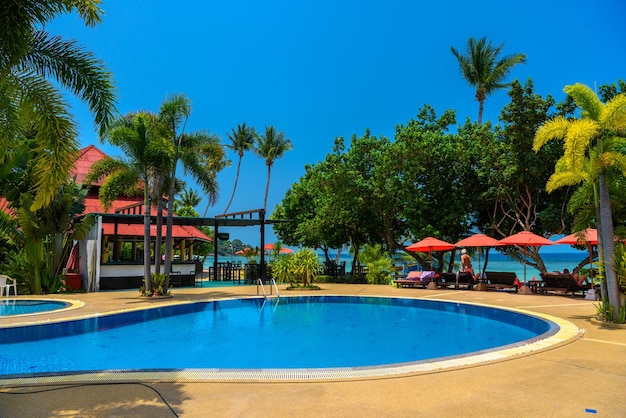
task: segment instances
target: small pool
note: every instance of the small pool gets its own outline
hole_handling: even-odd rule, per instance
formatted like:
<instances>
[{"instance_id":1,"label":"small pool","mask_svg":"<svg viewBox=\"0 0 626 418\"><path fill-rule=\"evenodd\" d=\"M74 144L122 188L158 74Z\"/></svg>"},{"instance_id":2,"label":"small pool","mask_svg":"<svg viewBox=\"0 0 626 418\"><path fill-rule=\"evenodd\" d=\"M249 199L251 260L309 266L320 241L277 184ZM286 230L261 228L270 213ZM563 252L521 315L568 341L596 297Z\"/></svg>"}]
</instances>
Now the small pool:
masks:
<instances>
[{"instance_id":1,"label":"small pool","mask_svg":"<svg viewBox=\"0 0 626 418\"><path fill-rule=\"evenodd\" d=\"M179 379L181 370L194 370L193 377L221 374L220 378L251 379L262 369L264 378L281 369L281 375L299 378L315 375L353 377L365 370L381 370L388 366L407 372L406 366L460 358L469 355L484 355L503 348L524 345L547 338L558 332L559 326L552 321L516 312L489 307L441 301L393 298L338 296L304 296L275 299L253 298L179 304L64 322L0 329L0 378L23 376L111 371L146 372L176 372Z\"/></svg>"},{"instance_id":2,"label":"small pool","mask_svg":"<svg viewBox=\"0 0 626 418\"><path fill-rule=\"evenodd\" d=\"M8 316L32 314L63 309L71 305L67 302L59 301L28 299L12 299L8 299L0 300L0 317Z\"/></svg>"}]
</instances>

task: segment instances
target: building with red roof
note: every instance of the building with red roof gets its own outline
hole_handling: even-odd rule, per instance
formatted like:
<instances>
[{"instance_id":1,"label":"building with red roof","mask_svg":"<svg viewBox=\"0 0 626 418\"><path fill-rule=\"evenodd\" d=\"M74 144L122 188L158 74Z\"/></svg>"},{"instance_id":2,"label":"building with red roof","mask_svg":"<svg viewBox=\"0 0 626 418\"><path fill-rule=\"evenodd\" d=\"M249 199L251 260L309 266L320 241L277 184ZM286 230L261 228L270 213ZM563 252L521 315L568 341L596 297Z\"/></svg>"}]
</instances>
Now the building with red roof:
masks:
<instances>
[{"instance_id":1,"label":"building with red roof","mask_svg":"<svg viewBox=\"0 0 626 418\"><path fill-rule=\"evenodd\" d=\"M106 210L102 205L98 196L102 180L90 185L85 202L85 213L98 214L98 226L92 235L79 244L79 271L87 290L105 290L129 288L140 288L143 277L143 251L144 227L142 223L128 223L105 214L143 215L143 197L119 196ZM172 232L174 248L172 271L171 281L173 285L194 285L196 276L202 273L202 267L195 258L193 251L195 243L213 241L195 226L174 224ZM91 145L80 150L74 166L70 173L70 177L75 177L77 183L83 183L92 165L96 162L108 156L95 146ZM154 223L150 225L151 239L156 237L157 227ZM165 237L166 233L165 218L167 214L165 210L163 214L164 224L161 230L161 236ZM90 258L98 258L98 263L86 263ZM151 208L151 216L157 216L156 208ZM89 268L95 264L95 268ZM90 243L92 248L89 252Z\"/></svg>"}]
</instances>

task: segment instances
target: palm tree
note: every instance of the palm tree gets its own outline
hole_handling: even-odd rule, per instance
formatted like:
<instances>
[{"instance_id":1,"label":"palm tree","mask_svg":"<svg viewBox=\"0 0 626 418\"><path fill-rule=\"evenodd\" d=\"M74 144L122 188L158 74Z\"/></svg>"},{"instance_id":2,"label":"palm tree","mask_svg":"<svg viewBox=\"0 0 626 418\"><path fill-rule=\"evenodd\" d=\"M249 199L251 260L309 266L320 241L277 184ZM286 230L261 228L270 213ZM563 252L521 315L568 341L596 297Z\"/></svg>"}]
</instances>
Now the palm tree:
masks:
<instances>
[{"instance_id":1,"label":"palm tree","mask_svg":"<svg viewBox=\"0 0 626 418\"><path fill-rule=\"evenodd\" d=\"M78 46L75 41L69 41L45 32L46 23L60 15L77 11L79 16L87 26L94 26L101 21L102 11L99 6L100 0L74 0L38 1L17 0L0 2L0 64L0 159L0 163L5 163L8 157L25 137L32 138L34 142L32 162L36 193L32 209L36 210L48 204L54 199L59 187L67 181L69 170L74 163L78 146L76 127L62 92L67 91L81 99L89 108L101 133L107 129L115 111L114 90L110 74L101 62L91 53Z\"/></svg>"},{"instance_id":2,"label":"palm tree","mask_svg":"<svg viewBox=\"0 0 626 418\"><path fill-rule=\"evenodd\" d=\"M169 167L172 154L171 144L162 135L158 135L158 121L154 114L143 112L139 113L131 113L117 120L111 125L111 129L105 132L104 138L114 145L120 147L127 156L128 160L108 158L103 159L93 164L85 180L86 183L93 183L104 177L105 179L99 191L99 197L106 211L111 203L121 195L143 195L144 219L144 276L147 292L151 292L152 286L150 276L151 255L150 250L150 219L151 197L161 188L153 186L155 179L162 178L162 167Z\"/></svg>"},{"instance_id":3,"label":"palm tree","mask_svg":"<svg viewBox=\"0 0 626 418\"><path fill-rule=\"evenodd\" d=\"M227 136L231 143L225 146L238 154L239 158L237 168L236 177L234 183L233 191L229 201L224 211L225 214L230 206L234 197L238 181L242 159L245 152L250 150L253 148L255 140L257 136L256 131L254 127L247 127L245 123L238 125L237 130L231 129L232 132L227 134ZM206 217L206 210L205 215Z\"/></svg>"},{"instance_id":4,"label":"palm tree","mask_svg":"<svg viewBox=\"0 0 626 418\"><path fill-rule=\"evenodd\" d=\"M457 59L460 65L463 77L472 86L476 88L476 99L479 103L478 124L482 123L483 108L485 99L496 90L504 88L509 84L502 82L516 64L525 63L526 55L517 53L498 58L504 46L504 43L495 48L491 42L487 42L486 36L476 41L470 36L466 51L463 55L452 46L451 50L453 54Z\"/></svg>"},{"instance_id":5,"label":"palm tree","mask_svg":"<svg viewBox=\"0 0 626 418\"><path fill-rule=\"evenodd\" d=\"M607 169L614 168L626 176L626 156L622 151L626 141L626 94L617 95L606 104L602 103L596 94L588 86L578 83L571 86L566 86L564 91L573 98L575 103L581 110L581 118L572 120L559 117L545 123L536 132L533 148L537 151L551 139L559 139L564 141L564 155L557 161L555 172L550 178L545 189L551 191L564 186L575 185L585 182L592 184L597 205L597 227L601 231L599 242L602 247L603 258L609 302L618 313L620 306L620 294L614 264L614 233L610 197L606 179Z\"/></svg>"},{"instance_id":6,"label":"palm tree","mask_svg":"<svg viewBox=\"0 0 626 418\"><path fill-rule=\"evenodd\" d=\"M165 289L167 291L171 266L172 239L174 199L176 188L176 175L178 160L182 162L185 174L191 174L199 184L208 196L209 204L213 204L217 201L218 191L216 179L217 175L226 165L225 154L218 137L205 131L197 131L190 133L184 133L187 120L191 112L191 103L185 95L176 95L162 104L159 114L159 120L167 125L167 137L174 150L174 156L169 165L170 185L168 196L168 213L167 217L165 271L166 276Z\"/></svg>"},{"instance_id":7,"label":"palm tree","mask_svg":"<svg viewBox=\"0 0 626 418\"><path fill-rule=\"evenodd\" d=\"M202 199L198 192L192 188L182 190L180 199L176 202L182 207L186 207L193 208L200 203Z\"/></svg>"},{"instance_id":8,"label":"palm tree","mask_svg":"<svg viewBox=\"0 0 626 418\"><path fill-rule=\"evenodd\" d=\"M265 127L265 133L258 138L254 152L259 156L265 160L267 168L267 179L263 207L263 209L266 210L267 199L269 190L271 168L275 160L282 157L284 153L294 148L293 147L291 140L285 138L284 132L277 132L273 126Z\"/></svg>"}]
</instances>

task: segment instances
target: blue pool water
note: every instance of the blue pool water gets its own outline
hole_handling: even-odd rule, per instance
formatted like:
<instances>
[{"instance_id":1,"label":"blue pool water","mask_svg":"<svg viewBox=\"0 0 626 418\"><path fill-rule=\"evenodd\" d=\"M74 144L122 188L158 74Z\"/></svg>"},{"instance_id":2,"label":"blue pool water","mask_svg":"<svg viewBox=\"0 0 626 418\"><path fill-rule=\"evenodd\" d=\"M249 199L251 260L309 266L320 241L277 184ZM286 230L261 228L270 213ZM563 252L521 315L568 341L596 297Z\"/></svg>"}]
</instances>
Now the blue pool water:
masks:
<instances>
[{"instance_id":1,"label":"blue pool water","mask_svg":"<svg viewBox=\"0 0 626 418\"><path fill-rule=\"evenodd\" d=\"M229 300L170 306L62 323L0 329L0 376L77 371L207 368L248 369L271 368L324 368L370 366L422 361L491 349L554 333L558 327L553 323L522 314L485 307L455 303L407 299L364 297L321 296L317 297L289 297L266 301L261 298Z\"/></svg>"},{"instance_id":2,"label":"blue pool water","mask_svg":"<svg viewBox=\"0 0 626 418\"><path fill-rule=\"evenodd\" d=\"M66 307L69 305L64 302L37 300L11 299L3 301L0 300L0 317L6 316L30 314L55 310L61 309Z\"/></svg>"}]
</instances>

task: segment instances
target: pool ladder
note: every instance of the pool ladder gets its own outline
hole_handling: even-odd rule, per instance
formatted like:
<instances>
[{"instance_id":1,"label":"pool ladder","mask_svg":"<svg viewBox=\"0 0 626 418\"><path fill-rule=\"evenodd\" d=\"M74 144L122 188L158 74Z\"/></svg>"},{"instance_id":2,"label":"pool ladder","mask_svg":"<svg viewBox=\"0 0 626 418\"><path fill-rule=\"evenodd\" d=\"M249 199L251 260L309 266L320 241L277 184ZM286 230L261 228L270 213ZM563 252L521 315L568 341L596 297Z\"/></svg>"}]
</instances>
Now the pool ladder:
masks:
<instances>
[{"instance_id":1,"label":"pool ladder","mask_svg":"<svg viewBox=\"0 0 626 418\"><path fill-rule=\"evenodd\" d=\"M259 278L257 282L257 296L259 293L259 287L260 287L262 291L265 298L269 297L268 296L266 292L265 287L261 278ZM270 297L272 294L272 287L275 289L277 297L280 298L280 293L278 289L277 285L274 279L275 278L272 278L270 284Z\"/></svg>"}]
</instances>

